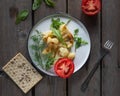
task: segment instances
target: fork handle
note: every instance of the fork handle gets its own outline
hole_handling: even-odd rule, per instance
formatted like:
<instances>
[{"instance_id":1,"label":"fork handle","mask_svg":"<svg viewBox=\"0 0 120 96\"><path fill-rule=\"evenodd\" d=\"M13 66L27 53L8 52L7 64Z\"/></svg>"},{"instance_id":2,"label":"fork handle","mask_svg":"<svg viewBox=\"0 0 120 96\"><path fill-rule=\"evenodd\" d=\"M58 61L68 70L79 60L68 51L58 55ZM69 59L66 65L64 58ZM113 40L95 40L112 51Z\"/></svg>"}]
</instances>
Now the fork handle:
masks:
<instances>
[{"instance_id":1,"label":"fork handle","mask_svg":"<svg viewBox=\"0 0 120 96\"><path fill-rule=\"evenodd\" d=\"M99 63L104 56L107 56L105 55L109 52L106 51L102 53L101 54L99 58L95 64L95 65L91 71L88 76L82 84L81 86L81 90L84 92L85 92L87 88L92 77L96 71L99 65Z\"/></svg>"}]
</instances>

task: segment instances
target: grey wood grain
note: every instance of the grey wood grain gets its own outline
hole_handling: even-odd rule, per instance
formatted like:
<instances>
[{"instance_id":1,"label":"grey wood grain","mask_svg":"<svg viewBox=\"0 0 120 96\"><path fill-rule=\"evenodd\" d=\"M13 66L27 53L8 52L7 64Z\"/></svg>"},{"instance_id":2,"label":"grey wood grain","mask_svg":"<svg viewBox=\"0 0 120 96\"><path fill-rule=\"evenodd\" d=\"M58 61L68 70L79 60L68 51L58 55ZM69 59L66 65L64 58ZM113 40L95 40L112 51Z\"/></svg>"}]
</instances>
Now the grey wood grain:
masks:
<instances>
[{"instance_id":1,"label":"grey wood grain","mask_svg":"<svg viewBox=\"0 0 120 96\"><path fill-rule=\"evenodd\" d=\"M64 79L62 79L58 77L52 77L44 74L43 76L44 76L43 80L35 87L35 96L41 96L39 95L44 96L66 96L66 80ZM66 0L54 0L55 2L55 6L56 4L55 8L50 8L43 3L42 3L41 7L37 10L35 11L33 15L34 15L34 23L33 25L41 19L46 16L52 14L59 12L65 12L66 10Z\"/></svg>"},{"instance_id":2,"label":"grey wood grain","mask_svg":"<svg viewBox=\"0 0 120 96\"><path fill-rule=\"evenodd\" d=\"M15 24L15 19L17 12L23 9L28 9L30 12L31 15L31 2L30 0L20 1L22 0L1 0L0 3L0 69L14 56L19 52L21 52L26 58L27 56L27 37L30 30L32 26L31 16L30 14L29 17L25 21L18 25ZM0 96L25 96L25 95L16 85L12 80L7 77L0 77ZM31 91L27 93L26 96L31 96Z\"/></svg>"},{"instance_id":3,"label":"grey wood grain","mask_svg":"<svg viewBox=\"0 0 120 96\"><path fill-rule=\"evenodd\" d=\"M114 46L110 52L110 54L105 57L107 58L104 58L102 66L102 96L120 96L120 66L119 68L120 62L119 63L120 59L120 38L119 40L120 32L120 10L119 12L120 6L120 1L118 0L108 0L110 1L103 0L102 13L102 43L103 43L107 40L109 39L110 40L114 42L115 43Z\"/></svg>"},{"instance_id":4,"label":"grey wood grain","mask_svg":"<svg viewBox=\"0 0 120 96\"><path fill-rule=\"evenodd\" d=\"M84 66L70 78L68 80L68 96L100 96L100 68L98 69L91 80L89 85L86 91L87 92L82 92L81 89L81 85L83 81L84 81L86 77L89 73L93 67L94 66L94 62L98 59L99 55L100 43L100 38L101 34L100 25L100 14L99 14L96 16L88 16L83 13L82 14L81 5L81 0L68 0L68 13L73 16L79 19L86 27L89 33L91 40L92 44L91 53L88 60Z\"/></svg>"}]
</instances>

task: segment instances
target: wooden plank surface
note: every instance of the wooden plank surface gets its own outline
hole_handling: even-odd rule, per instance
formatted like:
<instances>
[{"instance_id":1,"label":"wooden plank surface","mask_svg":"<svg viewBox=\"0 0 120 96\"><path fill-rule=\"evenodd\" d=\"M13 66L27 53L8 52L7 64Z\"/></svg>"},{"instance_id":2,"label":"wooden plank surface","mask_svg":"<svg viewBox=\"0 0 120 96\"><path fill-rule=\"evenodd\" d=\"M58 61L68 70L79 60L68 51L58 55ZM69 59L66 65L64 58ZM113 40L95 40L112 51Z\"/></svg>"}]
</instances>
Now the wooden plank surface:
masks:
<instances>
[{"instance_id":1,"label":"wooden plank surface","mask_svg":"<svg viewBox=\"0 0 120 96\"><path fill-rule=\"evenodd\" d=\"M120 50L120 42L119 38L120 34L119 30L120 22L119 18L120 16L120 4L119 0L102 0L102 13L92 17L88 16L83 13L82 13L80 5L82 0L54 0L56 4L56 8L51 8L47 7L43 2L39 9L33 12L32 12L31 8L33 0L1 0L0 5L0 60L0 69L14 56L19 52L20 52L28 59L29 59L27 49L27 39L29 32L31 29L39 20L48 15L59 12L66 12L73 16L77 18L85 25L89 32L92 44L91 53L88 60L84 66L70 78L66 80L58 77L53 77L43 74L44 77L42 81L37 85L29 92L25 94L19 89L9 77L0 77L0 96L41 96L95 96L119 96L120 82L119 84L120 78ZM102 62L102 69L99 68L94 75L86 91L87 92L82 92L80 88L82 83L85 79L93 67L95 62L98 58L100 54L99 51L100 48L104 43L107 39L114 41L115 45L108 56L105 57ZM15 24L15 19L17 12L23 9L28 9L30 13L28 17L25 21L18 25Z\"/></svg>"},{"instance_id":2,"label":"wooden plank surface","mask_svg":"<svg viewBox=\"0 0 120 96\"><path fill-rule=\"evenodd\" d=\"M120 1L118 0L112 0L106 1L108 0L103 0L103 4L102 9L103 7L102 14L102 43L104 44L105 41L109 39L110 40L114 42L115 43L114 46L110 52L110 54L109 54L105 57L103 61L102 72L102 96L120 96L120 39L119 38L120 34L120 10L119 12L120 6Z\"/></svg>"},{"instance_id":3,"label":"wooden plank surface","mask_svg":"<svg viewBox=\"0 0 120 96\"><path fill-rule=\"evenodd\" d=\"M53 77L45 75L43 75L44 77L42 81L35 87L35 96L66 96L66 80L62 79L58 77ZM33 13L34 17L34 24L40 20L44 17L49 15L52 14L59 12L65 12L66 10L66 0L54 0L55 2L55 6L56 4L55 8L50 8L43 3L42 4L40 8L36 11Z\"/></svg>"},{"instance_id":4,"label":"wooden plank surface","mask_svg":"<svg viewBox=\"0 0 120 96\"><path fill-rule=\"evenodd\" d=\"M30 12L31 15L31 1L29 0L22 1L20 0L1 0L0 3L0 69L14 56L19 52L21 52L26 58L27 56L27 46L26 48L27 41L27 37L30 30L32 26L31 16L30 14L26 21L18 25L15 24L15 20L16 14L17 13L21 10L24 9L28 9ZM26 95L14 84L12 80L7 77L0 77L0 96L22 96ZM31 91L25 96L32 96Z\"/></svg>"},{"instance_id":5,"label":"wooden plank surface","mask_svg":"<svg viewBox=\"0 0 120 96\"><path fill-rule=\"evenodd\" d=\"M94 62L98 59L99 55L100 43L100 33L101 35L100 28L100 14L99 14L96 16L91 16L93 17L88 16L83 13L82 14L81 7L81 1L83 0L68 0L68 13L73 16L79 19L86 27L90 35L91 40L92 44L91 53L89 57L89 59L85 65L84 67L83 67L70 78L68 80L68 96L100 96L100 69L98 69L91 80L89 85L86 91L87 92L82 92L81 89L81 85L83 81L84 81L86 77L89 73L93 67L94 66Z\"/></svg>"}]
</instances>

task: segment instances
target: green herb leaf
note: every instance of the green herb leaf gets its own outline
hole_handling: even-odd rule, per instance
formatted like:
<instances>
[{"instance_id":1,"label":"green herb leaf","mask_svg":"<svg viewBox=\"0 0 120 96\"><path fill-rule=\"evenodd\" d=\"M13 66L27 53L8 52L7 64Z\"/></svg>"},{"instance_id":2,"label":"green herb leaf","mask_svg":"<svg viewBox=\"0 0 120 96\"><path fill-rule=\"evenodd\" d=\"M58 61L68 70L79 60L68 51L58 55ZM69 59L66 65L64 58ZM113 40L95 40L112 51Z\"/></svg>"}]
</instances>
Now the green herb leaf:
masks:
<instances>
[{"instance_id":1,"label":"green herb leaf","mask_svg":"<svg viewBox=\"0 0 120 96\"><path fill-rule=\"evenodd\" d=\"M46 47L45 42L44 44L42 40L42 36L41 31L40 33L37 29L36 32L37 34L34 35L30 38L33 40L34 44L31 45L32 50L34 50L34 59L38 64L39 65L46 70L50 69L52 64L54 63L55 58L53 58L51 53L45 54L46 55L42 54L43 49ZM45 65L44 63L45 61Z\"/></svg>"},{"instance_id":2,"label":"green herb leaf","mask_svg":"<svg viewBox=\"0 0 120 96\"><path fill-rule=\"evenodd\" d=\"M77 35L79 31L79 29L75 29L74 31L75 35Z\"/></svg>"},{"instance_id":3,"label":"green herb leaf","mask_svg":"<svg viewBox=\"0 0 120 96\"><path fill-rule=\"evenodd\" d=\"M31 47L34 51L35 50L39 51L40 49L40 47L36 45L32 45Z\"/></svg>"},{"instance_id":4,"label":"green herb leaf","mask_svg":"<svg viewBox=\"0 0 120 96\"><path fill-rule=\"evenodd\" d=\"M63 38L62 37L61 33L59 29L60 25L64 24L64 22L62 22L61 23L60 18L55 18L57 19L52 18L52 23L50 27L52 27L50 29L52 30L53 34L57 37L59 41L63 43L65 45L66 45Z\"/></svg>"},{"instance_id":5,"label":"green herb leaf","mask_svg":"<svg viewBox=\"0 0 120 96\"><path fill-rule=\"evenodd\" d=\"M50 53L48 54L47 55L46 66L45 65L46 70L50 69L51 68L51 64L52 66L55 60L55 58L53 58L51 53Z\"/></svg>"},{"instance_id":6,"label":"green herb leaf","mask_svg":"<svg viewBox=\"0 0 120 96\"><path fill-rule=\"evenodd\" d=\"M29 14L29 11L27 10L21 10L23 11L19 12L16 18L16 24L22 23L20 22L23 21L28 17Z\"/></svg>"},{"instance_id":7,"label":"green herb leaf","mask_svg":"<svg viewBox=\"0 0 120 96\"><path fill-rule=\"evenodd\" d=\"M63 39L61 34L60 31L55 29L56 28L51 27L51 29L53 33L53 35L57 37L59 41L65 45L67 44L63 41L65 40Z\"/></svg>"},{"instance_id":8,"label":"green herb leaf","mask_svg":"<svg viewBox=\"0 0 120 96\"><path fill-rule=\"evenodd\" d=\"M38 37L35 35L34 34L31 38L34 42L38 43L39 41Z\"/></svg>"},{"instance_id":9,"label":"green herb leaf","mask_svg":"<svg viewBox=\"0 0 120 96\"><path fill-rule=\"evenodd\" d=\"M77 37L76 43L75 46L76 49L83 45L85 45L89 43L84 40L81 39L83 38Z\"/></svg>"},{"instance_id":10,"label":"green herb leaf","mask_svg":"<svg viewBox=\"0 0 120 96\"><path fill-rule=\"evenodd\" d=\"M75 48L76 49L80 47L81 45L81 40L82 40L79 36L76 41Z\"/></svg>"},{"instance_id":11,"label":"green herb leaf","mask_svg":"<svg viewBox=\"0 0 120 96\"><path fill-rule=\"evenodd\" d=\"M81 45L85 45L89 43L84 40L82 40L81 43Z\"/></svg>"},{"instance_id":12,"label":"green herb leaf","mask_svg":"<svg viewBox=\"0 0 120 96\"><path fill-rule=\"evenodd\" d=\"M79 29L75 29L74 32L74 38L75 42L78 37L78 35Z\"/></svg>"},{"instance_id":13,"label":"green herb leaf","mask_svg":"<svg viewBox=\"0 0 120 96\"><path fill-rule=\"evenodd\" d=\"M55 3L51 0L44 0L44 1L46 4L47 5L50 7L54 7L55 5Z\"/></svg>"},{"instance_id":14,"label":"green herb leaf","mask_svg":"<svg viewBox=\"0 0 120 96\"><path fill-rule=\"evenodd\" d=\"M30 38L33 40L34 44L32 45L31 46L31 47L34 51L35 53L34 54L35 58L34 56L35 61L37 61L40 66L43 67L44 67L44 66L42 62L42 58L41 53L43 49L45 46L43 43L42 39L42 35L37 29L36 32L37 34L34 35Z\"/></svg>"},{"instance_id":15,"label":"green herb leaf","mask_svg":"<svg viewBox=\"0 0 120 96\"><path fill-rule=\"evenodd\" d=\"M67 26L71 21L71 19L69 19L66 24Z\"/></svg>"},{"instance_id":16,"label":"green herb leaf","mask_svg":"<svg viewBox=\"0 0 120 96\"><path fill-rule=\"evenodd\" d=\"M84 39L83 41L81 37L78 37L78 35L79 29L75 29L74 31L74 35L75 45L75 49L79 48L80 46L88 44L88 41L87 43Z\"/></svg>"},{"instance_id":17,"label":"green herb leaf","mask_svg":"<svg viewBox=\"0 0 120 96\"><path fill-rule=\"evenodd\" d=\"M34 53L35 57L35 59L42 68L44 68L44 66L42 62L43 62L42 59L41 55L39 51L35 51L35 55Z\"/></svg>"},{"instance_id":18,"label":"green herb leaf","mask_svg":"<svg viewBox=\"0 0 120 96\"><path fill-rule=\"evenodd\" d=\"M65 23L63 22L62 21L61 23L60 18L55 18L57 19L52 18L52 22L51 27L52 27L58 30L60 26L61 25Z\"/></svg>"},{"instance_id":19,"label":"green herb leaf","mask_svg":"<svg viewBox=\"0 0 120 96\"><path fill-rule=\"evenodd\" d=\"M32 10L37 10L40 6L42 2L42 0L34 0L32 7Z\"/></svg>"}]
</instances>

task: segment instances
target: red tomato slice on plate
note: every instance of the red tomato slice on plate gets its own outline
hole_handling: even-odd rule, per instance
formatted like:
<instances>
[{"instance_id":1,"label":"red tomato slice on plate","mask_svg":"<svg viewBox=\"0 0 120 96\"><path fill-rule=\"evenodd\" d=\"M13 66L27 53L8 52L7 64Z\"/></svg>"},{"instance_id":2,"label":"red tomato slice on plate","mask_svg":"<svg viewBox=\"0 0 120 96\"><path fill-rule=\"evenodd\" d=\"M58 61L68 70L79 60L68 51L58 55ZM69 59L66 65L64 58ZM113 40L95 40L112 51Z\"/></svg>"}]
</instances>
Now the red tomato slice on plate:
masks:
<instances>
[{"instance_id":1,"label":"red tomato slice on plate","mask_svg":"<svg viewBox=\"0 0 120 96\"><path fill-rule=\"evenodd\" d=\"M67 78L71 76L73 74L74 70L74 64L72 60L67 58L60 58L55 64L54 69L57 75L63 78Z\"/></svg>"},{"instance_id":2,"label":"red tomato slice on plate","mask_svg":"<svg viewBox=\"0 0 120 96\"><path fill-rule=\"evenodd\" d=\"M85 14L89 15L93 15L97 14L100 10L101 9L101 5L100 0L82 0L82 9Z\"/></svg>"}]
</instances>

